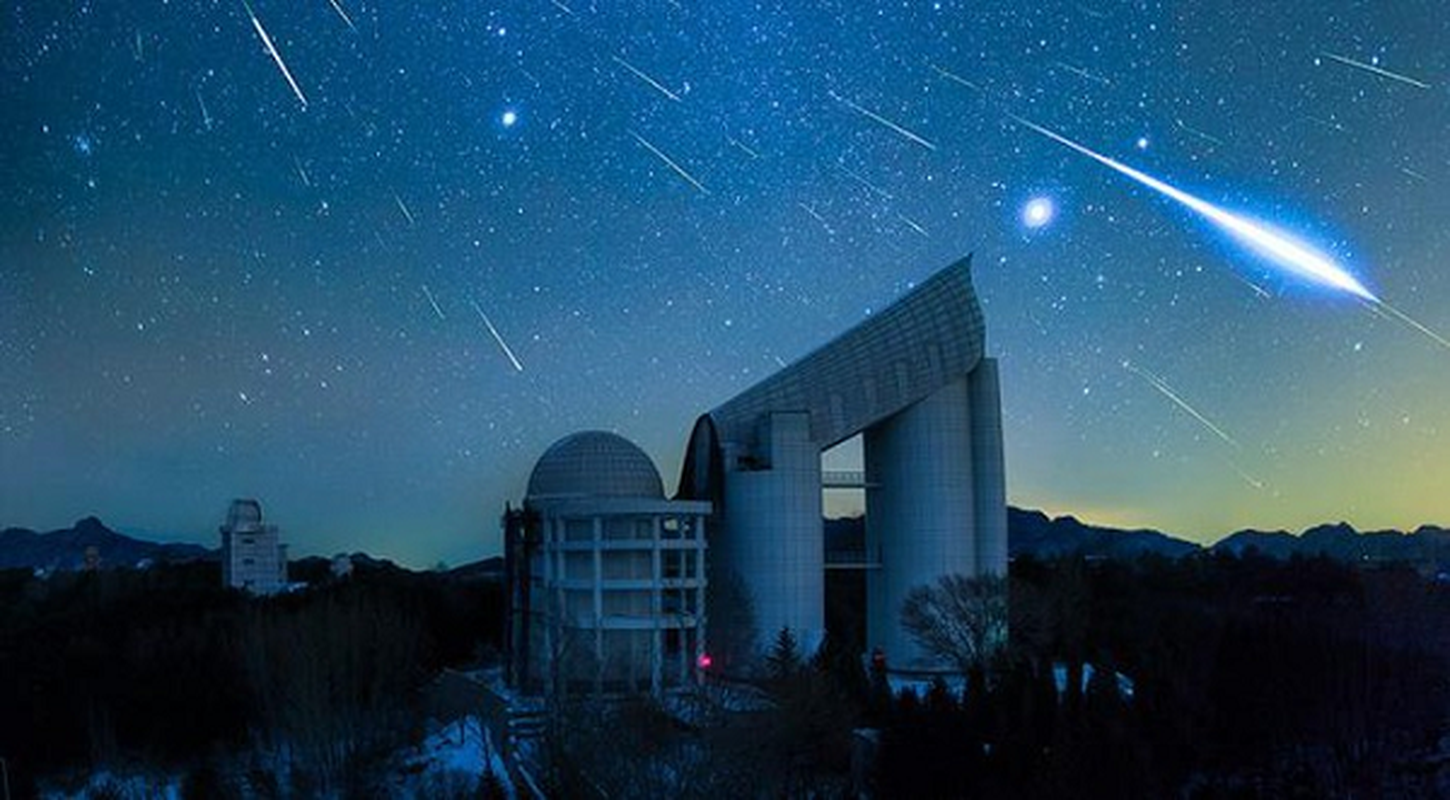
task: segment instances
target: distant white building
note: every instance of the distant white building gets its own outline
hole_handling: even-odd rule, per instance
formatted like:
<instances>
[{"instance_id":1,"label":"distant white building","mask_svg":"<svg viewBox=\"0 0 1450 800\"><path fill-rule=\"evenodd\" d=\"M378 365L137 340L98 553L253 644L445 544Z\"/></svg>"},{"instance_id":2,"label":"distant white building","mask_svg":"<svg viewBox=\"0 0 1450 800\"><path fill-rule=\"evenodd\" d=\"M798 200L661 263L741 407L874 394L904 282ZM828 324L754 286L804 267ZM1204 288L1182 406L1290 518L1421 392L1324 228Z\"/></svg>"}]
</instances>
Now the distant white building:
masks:
<instances>
[{"instance_id":1,"label":"distant white building","mask_svg":"<svg viewBox=\"0 0 1450 800\"><path fill-rule=\"evenodd\" d=\"M222 537L222 564L224 585L257 594L272 594L283 590L287 585L287 565L286 546L280 543L277 526L264 524L259 501L252 499L235 499L230 505L225 523L220 529Z\"/></svg>"}]
</instances>

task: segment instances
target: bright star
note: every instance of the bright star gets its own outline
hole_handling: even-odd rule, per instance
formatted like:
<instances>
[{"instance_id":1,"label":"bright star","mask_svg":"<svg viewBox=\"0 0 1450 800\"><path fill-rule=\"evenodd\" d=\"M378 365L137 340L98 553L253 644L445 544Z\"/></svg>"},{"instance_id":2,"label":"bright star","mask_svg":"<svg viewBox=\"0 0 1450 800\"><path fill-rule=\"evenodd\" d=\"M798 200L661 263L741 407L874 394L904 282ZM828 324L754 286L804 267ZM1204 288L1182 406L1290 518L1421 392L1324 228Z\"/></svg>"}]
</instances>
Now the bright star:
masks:
<instances>
[{"instance_id":1,"label":"bright star","mask_svg":"<svg viewBox=\"0 0 1450 800\"><path fill-rule=\"evenodd\" d=\"M515 111L510 109L503 112L501 116L501 122L504 127L513 127L518 121L518 115Z\"/></svg>"},{"instance_id":2,"label":"bright star","mask_svg":"<svg viewBox=\"0 0 1450 800\"><path fill-rule=\"evenodd\" d=\"M1048 224L1055 215L1055 206L1051 198L1040 196L1031 199L1024 206L1021 213L1022 222L1029 228L1040 228Z\"/></svg>"}]
</instances>

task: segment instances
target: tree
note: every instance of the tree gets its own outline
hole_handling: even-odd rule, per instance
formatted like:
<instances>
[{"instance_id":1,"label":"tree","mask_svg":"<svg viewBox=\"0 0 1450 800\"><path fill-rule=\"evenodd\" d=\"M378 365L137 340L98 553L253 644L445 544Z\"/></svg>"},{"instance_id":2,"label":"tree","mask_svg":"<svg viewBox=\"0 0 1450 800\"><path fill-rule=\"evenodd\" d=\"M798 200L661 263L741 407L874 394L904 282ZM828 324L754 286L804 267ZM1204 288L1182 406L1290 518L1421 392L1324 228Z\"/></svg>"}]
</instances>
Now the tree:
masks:
<instances>
[{"instance_id":1,"label":"tree","mask_svg":"<svg viewBox=\"0 0 1450 800\"><path fill-rule=\"evenodd\" d=\"M797 639L788 627L782 627L778 632L774 642L766 658L766 666L769 677L777 682L787 680L795 676L803 666Z\"/></svg>"},{"instance_id":2,"label":"tree","mask_svg":"<svg viewBox=\"0 0 1450 800\"><path fill-rule=\"evenodd\" d=\"M1003 576L988 574L971 577L958 574L942 576L934 585L919 586L909 593L903 605L902 624L922 648L952 665L963 674L985 668L1006 644L1008 627L1007 583Z\"/></svg>"}]
</instances>

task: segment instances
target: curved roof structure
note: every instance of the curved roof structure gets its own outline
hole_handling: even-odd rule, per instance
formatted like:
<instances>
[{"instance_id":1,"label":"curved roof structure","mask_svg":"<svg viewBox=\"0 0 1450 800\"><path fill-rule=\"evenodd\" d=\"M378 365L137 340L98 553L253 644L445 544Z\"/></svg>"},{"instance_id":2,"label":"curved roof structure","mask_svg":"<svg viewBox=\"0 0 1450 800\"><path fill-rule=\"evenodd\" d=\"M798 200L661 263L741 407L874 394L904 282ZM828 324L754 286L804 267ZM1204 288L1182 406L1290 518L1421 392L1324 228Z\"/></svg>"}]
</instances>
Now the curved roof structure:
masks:
<instances>
[{"instance_id":1,"label":"curved roof structure","mask_svg":"<svg viewBox=\"0 0 1450 800\"><path fill-rule=\"evenodd\" d=\"M539 458L529 478L527 499L579 497L622 497L659 499L664 497L662 480L653 462L640 448L622 436L604 431L585 431L570 435L556 442Z\"/></svg>"}]
</instances>

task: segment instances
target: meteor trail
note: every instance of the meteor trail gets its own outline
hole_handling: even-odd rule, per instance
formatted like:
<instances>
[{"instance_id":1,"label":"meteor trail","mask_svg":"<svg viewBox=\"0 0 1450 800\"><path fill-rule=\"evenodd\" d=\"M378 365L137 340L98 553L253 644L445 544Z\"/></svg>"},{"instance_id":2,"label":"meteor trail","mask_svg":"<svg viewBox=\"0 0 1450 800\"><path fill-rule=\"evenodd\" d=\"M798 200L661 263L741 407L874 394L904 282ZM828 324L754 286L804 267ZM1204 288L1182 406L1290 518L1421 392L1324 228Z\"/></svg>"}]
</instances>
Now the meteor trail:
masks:
<instances>
[{"instance_id":1,"label":"meteor trail","mask_svg":"<svg viewBox=\"0 0 1450 800\"><path fill-rule=\"evenodd\" d=\"M1098 83L1104 86L1112 86L1111 81L1103 77L1090 72L1085 69L1071 65L1061 61L1053 61L1054 65L1066 71L1083 79Z\"/></svg>"},{"instance_id":2,"label":"meteor trail","mask_svg":"<svg viewBox=\"0 0 1450 800\"><path fill-rule=\"evenodd\" d=\"M622 66L673 101L681 102L681 98L676 94L648 75L617 55L612 57L614 61Z\"/></svg>"},{"instance_id":3,"label":"meteor trail","mask_svg":"<svg viewBox=\"0 0 1450 800\"><path fill-rule=\"evenodd\" d=\"M630 133L639 143L664 162L680 176L701 192L707 195L711 194L709 190L688 172L638 133L631 130Z\"/></svg>"},{"instance_id":4,"label":"meteor trail","mask_svg":"<svg viewBox=\"0 0 1450 800\"><path fill-rule=\"evenodd\" d=\"M429 288L424 284L420 284L423 292L425 296L440 320L447 320L440 308Z\"/></svg>"},{"instance_id":5,"label":"meteor trail","mask_svg":"<svg viewBox=\"0 0 1450 800\"><path fill-rule=\"evenodd\" d=\"M345 10L339 0L328 0L333 8L351 30L356 33L357 29L350 17Z\"/></svg>"},{"instance_id":6,"label":"meteor trail","mask_svg":"<svg viewBox=\"0 0 1450 800\"><path fill-rule=\"evenodd\" d=\"M1324 285L1350 293L1366 305L1388 314L1411 329L1424 335L1441 346L1450 349L1450 341L1375 295L1346 270L1328 257L1287 235L1270 227L1238 216L1090 149L1050 130L1008 112L1007 116L1019 124L1087 156L1191 209L1252 248L1268 256L1276 264L1292 273Z\"/></svg>"},{"instance_id":7,"label":"meteor trail","mask_svg":"<svg viewBox=\"0 0 1450 800\"><path fill-rule=\"evenodd\" d=\"M959 75L938 66L934 64L928 63L929 67L942 77L957 83L980 93L986 93L984 88L964 78Z\"/></svg>"},{"instance_id":8,"label":"meteor trail","mask_svg":"<svg viewBox=\"0 0 1450 800\"><path fill-rule=\"evenodd\" d=\"M308 101L274 45L271 38L263 26L247 0L242 0L249 17L265 48L276 64L301 104L304 110L309 106Z\"/></svg>"},{"instance_id":9,"label":"meteor trail","mask_svg":"<svg viewBox=\"0 0 1450 800\"><path fill-rule=\"evenodd\" d=\"M928 232L921 225L902 214L898 214L899 219L907 225L913 230L924 237L930 238Z\"/></svg>"},{"instance_id":10,"label":"meteor trail","mask_svg":"<svg viewBox=\"0 0 1450 800\"><path fill-rule=\"evenodd\" d=\"M752 159L758 159L761 155L756 151L737 139L727 134L727 140L730 144L746 153Z\"/></svg>"},{"instance_id":11,"label":"meteor trail","mask_svg":"<svg viewBox=\"0 0 1450 800\"><path fill-rule=\"evenodd\" d=\"M208 130L212 130L212 120L199 88L193 89L198 102L205 128Z\"/></svg>"},{"instance_id":12,"label":"meteor trail","mask_svg":"<svg viewBox=\"0 0 1450 800\"><path fill-rule=\"evenodd\" d=\"M828 91L829 96L862 115L892 130L905 138L935 152L937 146L933 143L905 128L869 110L850 100L839 95L833 91Z\"/></svg>"},{"instance_id":13,"label":"meteor trail","mask_svg":"<svg viewBox=\"0 0 1450 800\"><path fill-rule=\"evenodd\" d=\"M797 205L814 219L821 224L828 234L834 235L835 231L823 216L816 212L814 208L810 207L798 201Z\"/></svg>"},{"instance_id":14,"label":"meteor trail","mask_svg":"<svg viewBox=\"0 0 1450 800\"><path fill-rule=\"evenodd\" d=\"M872 192L887 200L894 199L891 194L878 186L872 183L864 177L837 161L836 167L846 175Z\"/></svg>"},{"instance_id":15,"label":"meteor trail","mask_svg":"<svg viewBox=\"0 0 1450 800\"><path fill-rule=\"evenodd\" d=\"M1322 56L1347 66L1369 72L1378 76L1413 86L1422 89L1430 89L1430 85L1405 75L1387 70L1375 65L1325 51Z\"/></svg>"},{"instance_id":16,"label":"meteor trail","mask_svg":"<svg viewBox=\"0 0 1450 800\"><path fill-rule=\"evenodd\" d=\"M1162 378L1147 370L1138 367L1125 360L1122 367L1142 378L1151 386L1200 423L1222 440L1236 449L1241 449L1239 443L1223 430L1178 395Z\"/></svg>"},{"instance_id":17,"label":"meteor trail","mask_svg":"<svg viewBox=\"0 0 1450 800\"><path fill-rule=\"evenodd\" d=\"M394 191L393 195L396 204L403 215L407 220L410 226L415 225L415 219L406 205L398 194Z\"/></svg>"},{"instance_id":18,"label":"meteor trail","mask_svg":"<svg viewBox=\"0 0 1450 800\"><path fill-rule=\"evenodd\" d=\"M470 303L482 320L496 342L518 372L523 372L524 368L477 302L476 300L470 299Z\"/></svg>"},{"instance_id":19,"label":"meteor trail","mask_svg":"<svg viewBox=\"0 0 1450 800\"><path fill-rule=\"evenodd\" d=\"M1059 134L1008 112L1007 116L1019 124L1084 155L1189 208L1245 244L1270 257L1275 263L1291 272L1319 283L1348 292L1356 297L1379 304L1380 300L1346 270L1329 258L1282 232L1224 210L1208 202L1090 149Z\"/></svg>"}]
</instances>

